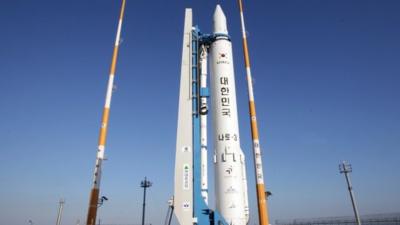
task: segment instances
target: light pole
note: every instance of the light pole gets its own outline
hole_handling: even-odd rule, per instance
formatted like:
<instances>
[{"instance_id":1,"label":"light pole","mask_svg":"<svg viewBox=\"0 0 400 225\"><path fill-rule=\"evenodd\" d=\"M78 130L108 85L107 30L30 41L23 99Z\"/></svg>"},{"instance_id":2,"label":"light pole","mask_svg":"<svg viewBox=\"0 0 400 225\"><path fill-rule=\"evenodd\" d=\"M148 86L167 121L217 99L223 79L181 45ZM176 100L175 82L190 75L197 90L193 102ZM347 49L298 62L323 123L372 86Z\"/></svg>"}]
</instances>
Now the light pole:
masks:
<instances>
[{"instance_id":1,"label":"light pole","mask_svg":"<svg viewBox=\"0 0 400 225\"><path fill-rule=\"evenodd\" d=\"M146 224L145 223L145 211L146 195L146 189L152 186L152 183L146 179L148 178L146 176L145 178L141 183L141 187L144 188L143 204L142 219L142 225Z\"/></svg>"},{"instance_id":2,"label":"light pole","mask_svg":"<svg viewBox=\"0 0 400 225\"><path fill-rule=\"evenodd\" d=\"M358 211L355 198L354 199L354 194L352 186L349 175L352 171L351 163L350 165L347 161L343 161L340 165L339 163L339 169L340 173L344 173L346 180L348 188L350 195L351 200L357 224L360 225L361 225L361 222Z\"/></svg>"},{"instance_id":3,"label":"light pole","mask_svg":"<svg viewBox=\"0 0 400 225\"><path fill-rule=\"evenodd\" d=\"M61 198L59 202L59 207L58 214L57 218L56 225L60 225L61 223L61 219L63 211L63 205L65 204L65 200Z\"/></svg>"}]
</instances>

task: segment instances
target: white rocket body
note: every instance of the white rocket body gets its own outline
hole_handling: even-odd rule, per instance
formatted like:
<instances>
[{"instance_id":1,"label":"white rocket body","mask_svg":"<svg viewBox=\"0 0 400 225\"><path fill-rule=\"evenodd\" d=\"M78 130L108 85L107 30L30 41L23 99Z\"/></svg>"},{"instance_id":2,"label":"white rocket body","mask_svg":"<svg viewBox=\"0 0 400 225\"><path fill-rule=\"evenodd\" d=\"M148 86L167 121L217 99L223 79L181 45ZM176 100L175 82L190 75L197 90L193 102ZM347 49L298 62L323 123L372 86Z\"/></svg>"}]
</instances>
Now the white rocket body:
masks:
<instances>
[{"instance_id":1,"label":"white rocket body","mask_svg":"<svg viewBox=\"0 0 400 225\"><path fill-rule=\"evenodd\" d=\"M244 155L240 147L240 143L238 121L235 84L232 50L232 45L228 37L223 35L228 35L226 18L220 6L217 5L214 15L214 28L213 33L219 35L211 45L210 52L211 75L210 75L212 112L213 116L214 141L215 155L215 179L216 209L224 218L228 224L235 225L246 225L248 221L248 206L247 185Z\"/></svg>"}]
</instances>

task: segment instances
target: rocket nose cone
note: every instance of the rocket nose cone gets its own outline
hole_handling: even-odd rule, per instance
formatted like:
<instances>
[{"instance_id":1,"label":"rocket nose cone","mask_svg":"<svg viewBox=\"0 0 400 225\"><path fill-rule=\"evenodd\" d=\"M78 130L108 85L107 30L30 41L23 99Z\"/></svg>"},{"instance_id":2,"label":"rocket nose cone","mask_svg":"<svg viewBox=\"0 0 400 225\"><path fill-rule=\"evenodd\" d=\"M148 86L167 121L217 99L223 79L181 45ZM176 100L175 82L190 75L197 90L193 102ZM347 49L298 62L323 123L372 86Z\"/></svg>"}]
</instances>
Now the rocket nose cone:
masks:
<instances>
[{"instance_id":1,"label":"rocket nose cone","mask_svg":"<svg viewBox=\"0 0 400 225\"><path fill-rule=\"evenodd\" d=\"M214 28L213 32L215 33L219 33L228 34L227 26L226 22L226 18L224 13L222 10L222 9L219 4L216 7L213 18L214 22Z\"/></svg>"}]
</instances>

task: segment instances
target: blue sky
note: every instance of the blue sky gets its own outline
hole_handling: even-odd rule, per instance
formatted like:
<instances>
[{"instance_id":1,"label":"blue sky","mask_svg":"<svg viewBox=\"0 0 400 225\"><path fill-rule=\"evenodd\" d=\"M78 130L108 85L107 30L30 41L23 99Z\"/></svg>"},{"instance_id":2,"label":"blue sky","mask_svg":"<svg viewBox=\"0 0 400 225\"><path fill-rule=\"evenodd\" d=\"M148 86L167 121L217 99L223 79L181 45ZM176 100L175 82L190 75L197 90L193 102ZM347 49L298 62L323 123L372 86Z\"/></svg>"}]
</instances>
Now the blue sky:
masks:
<instances>
[{"instance_id":1,"label":"blue sky","mask_svg":"<svg viewBox=\"0 0 400 225\"><path fill-rule=\"evenodd\" d=\"M348 160L353 166L352 179L361 214L400 212L400 104L400 66L400 1L357 1L353 0L323 1L318 0L298 1L281 0L277 1L245 1L245 13L248 32L264 166L265 182L273 194L269 202L271 220L281 219L352 215L351 206L343 177L338 171L339 161ZM23 225L30 219L37 224L55 224L59 197L64 197L66 202L62 224L73 224L78 220L85 221L96 151L97 140L119 10L120 2L108 0L88 1L16 1L0 2L0 72L2 80L0 84L0 154L0 224ZM101 192L110 199L99 209L99 217L105 223L140 223L142 191L139 185L145 175L155 184L149 189L147 222L160 225L164 220L167 208L167 201L173 192L173 174L184 7L192 7L194 12L194 21L205 32L210 32L215 4L220 3L227 16L229 29L233 44L242 149L247 155L252 225L256 222L256 205L247 102L247 93L242 54L239 16L236 1L128 1L116 77L116 90L113 95L108 139Z\"/></svg>"}]
</instances>

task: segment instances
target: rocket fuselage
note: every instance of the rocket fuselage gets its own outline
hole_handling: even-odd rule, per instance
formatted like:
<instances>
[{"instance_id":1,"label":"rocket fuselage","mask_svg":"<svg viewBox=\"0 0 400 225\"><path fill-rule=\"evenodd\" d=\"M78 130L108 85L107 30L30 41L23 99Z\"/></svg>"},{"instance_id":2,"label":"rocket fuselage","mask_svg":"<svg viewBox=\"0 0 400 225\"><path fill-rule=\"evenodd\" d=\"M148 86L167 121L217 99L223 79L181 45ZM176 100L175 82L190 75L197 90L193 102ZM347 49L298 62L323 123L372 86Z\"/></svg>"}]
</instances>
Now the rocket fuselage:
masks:
<instances>
[{"instance_id":1,"label":"rocket fuselage","mask_svg":"<svg viewBox=\"0 0 400 225\"><path fill-rule=\"evenodd\" d=\"M247 184L245 172L245 162L244 155L240 147L240 143L237 110L235 82L231 41L229 41L225 15L218 4L214 14L214 30L213 32L216 37L210 48L210 55L211 73L210 78L214 136L215 160L215 177L216 207L228 224L237 225L245 225L248 221L248 213Z\"/></svg>"}]
</instances>

